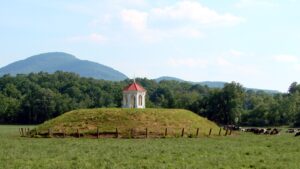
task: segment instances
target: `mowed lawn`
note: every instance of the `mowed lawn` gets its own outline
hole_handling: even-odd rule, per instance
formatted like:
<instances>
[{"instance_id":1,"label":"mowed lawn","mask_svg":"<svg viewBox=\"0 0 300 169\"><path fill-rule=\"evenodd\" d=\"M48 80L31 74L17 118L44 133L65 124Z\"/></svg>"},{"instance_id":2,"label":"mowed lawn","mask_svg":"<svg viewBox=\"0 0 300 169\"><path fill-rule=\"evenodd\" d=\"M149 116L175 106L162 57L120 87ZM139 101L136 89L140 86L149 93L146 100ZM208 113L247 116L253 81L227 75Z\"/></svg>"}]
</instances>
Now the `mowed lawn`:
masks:
<instances>
[{"instance_id":1,"label":"mowed lawn","mask_svg":"<svg viewBox=\"0 0 300 169\"><path fill-rule=\"evenodd\" d=\"M147 168L151 169L158 168L191 168L193 169L198 168L202 169L210 168L227 169L231 168L235 169L244 168L289 169L300 169L300 139L288 134L282 134L278 136L260 136L249 134L242 134L237 136L206 138L207 137L195 138L141 139L82 139L70 138L65 139L23 138L19 137L18 126L0 126L0 168L7 169L13 168L20 169L39 169L43 168L56 169L65 169L69 168L73 169L114 168L118 169L127 168Z\"/></svg>"}]
</instances>

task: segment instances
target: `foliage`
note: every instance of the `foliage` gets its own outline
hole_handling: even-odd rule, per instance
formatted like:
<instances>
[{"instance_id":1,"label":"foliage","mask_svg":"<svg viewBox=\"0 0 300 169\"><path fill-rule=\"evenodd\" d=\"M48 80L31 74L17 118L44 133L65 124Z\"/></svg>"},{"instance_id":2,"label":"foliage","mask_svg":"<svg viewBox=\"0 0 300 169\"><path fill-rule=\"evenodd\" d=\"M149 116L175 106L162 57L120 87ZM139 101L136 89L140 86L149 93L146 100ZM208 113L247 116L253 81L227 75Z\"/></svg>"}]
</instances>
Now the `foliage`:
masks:
<instances>
[{"instance_id":1,"label":"foliage","mask_svg":"<svg viewBox=\"0 0 300 169\"><path fill-rule=\"evenodd\" d=\"M295 124L300 126L300 85L294 82L289 88L289 93L284 93L272 94L261 91L253 90L247 90L239 84L234 82L225 84L224 88L219 89L211 88L198 84L194 84L186 82L170 81L159 81L145 79L136 79L147 91L146 103L148 108L170 108L187 109L216 122L220 124L232 124L258 126L291 125ZM118 82L107 81L81 77L73 73L57 72L50 74L41 72L24 75L19 75L15 76L5 75L0 78L0 123L11 123L34 124L40 123L58 116L66 112L77 109L90 108L121 107L122 95L122 89L131 82L129 79Z\"/></svg>"}]
</instances>

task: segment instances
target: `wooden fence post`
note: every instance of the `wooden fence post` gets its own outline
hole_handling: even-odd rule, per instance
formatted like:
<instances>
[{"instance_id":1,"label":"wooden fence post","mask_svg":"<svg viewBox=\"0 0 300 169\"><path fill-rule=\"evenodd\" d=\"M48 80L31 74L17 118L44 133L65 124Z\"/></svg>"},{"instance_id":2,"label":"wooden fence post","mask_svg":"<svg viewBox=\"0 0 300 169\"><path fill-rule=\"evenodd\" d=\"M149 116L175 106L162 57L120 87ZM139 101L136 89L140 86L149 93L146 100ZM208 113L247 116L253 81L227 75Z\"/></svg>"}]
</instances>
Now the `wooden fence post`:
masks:
<instances>
[{"instance_id":1,"label":"wooden fence post","mask_svg":"<svg viewBox=\"0 0 300 169\"><path fill-rule=\"evenodd\" d=\"M199 133L199 128L197 128L196 133L196 137L198 137Z\"/></svg>"},{"instance_id":2,"label":"wooden fence post","mask_svg":"<svg viewBox=\"0 0 300 169\"><path fill-rule=\"evenodd\" d=\"M165 137L167 137L168 133L168 129L166 127L165 129Z\"/></svg>"},{"instance_id":3,"label":"wooden fence post","mask_svg":"<svg viewBox=\"0 0 300 169\"><path fill-rule=\"evenodd\" d=\"M51 137L52 137L52 132L50 127L48 130L48 136Z\"/></svg>"},{"instance_id":4,"label":"wooden fence post","mask_svg":"<svg viewBox=\"0 0 300 169\"><path fill-rule=\"evenodd\" d=\"M148 138L148 128L146 128L145 131L145 137Z\"/></svg>"},{"instance_id":5,"label":"wooden fence post","mask_svg":"<svg viewBox=\"0 0 300 169\"><path fill-rule=\"evenodd\" d=\"M221 136L221 134L222 128L220 128L219 132L219 136Z\"/></svg>"},{"instance_id":6,"label":"wooden fence post","mask_svg":"<svg viewBox=\"0 0 300 169\"><path fill-rule=\"evenodd\" d=\"M184 137L184 129L183 127L181 137Z\"/></svg>"},{"instance_id":7,"label":"wooden fence post","mask_svg":"<svg viewBox=\"0 0 300 169\"><path fill-rule=\"evenodd\" d=\"M226 137L228 133L228 129L226 129L225 135Z\"/></svg>"},{"instance_id":8,"label":"wooden fence post","mask_svg":"<svg viewBox=\"0 0 300 169\"><path fill-rule=\"evenodd\" d=\"M212 131L212 127L211 129L210 127L209 136L211 136Z\"/></svg>"},{"instance_id":9,"label":"wooden fence post","mask_svg":"<svg viewBox=\"0 0 300 169\"><path fill-rule=\"evenodd\" d=\"M132 127L130 134L130 138L133 138L133 129Z\"/></svg>"},{"instance_id":10,"label":"wooden fence post","mask_svg":"<svg viewBox=\"0 0 300 169\"><path fill-rule=\"evenodd\" d=\"M116 128L116 138L120 137L119 136L118 128Z\"/></svg>"},{"instance_id":11,"label":"wooden fence post","mask_svg":"<svg viewBox=\"0 0 300 169\"><path fill-rule=\"evenodd\" d=\"M97 126L97 139L99 139L99 128Z\"/></svg>"},{"instance_id":12,"label":"wooden fence post","mask_svg":"<svg viewBox=\"0 0 300 169\"><path fill-rule=\"evenodd\" d=\"M21 134L22 132L21 136L23 137L24 136L24 132L22 127L21 129Z\"/></svg>"},{"instance_id":13,"label":"wooden fence post","mask_svg":"<svg viewBox=\"0 0 300 169\"><path fill-rule=\"evenodd\" d=\"M233 134L232 133L232 130L230 130L229 135Z\"/></svg>"}]
</instances>

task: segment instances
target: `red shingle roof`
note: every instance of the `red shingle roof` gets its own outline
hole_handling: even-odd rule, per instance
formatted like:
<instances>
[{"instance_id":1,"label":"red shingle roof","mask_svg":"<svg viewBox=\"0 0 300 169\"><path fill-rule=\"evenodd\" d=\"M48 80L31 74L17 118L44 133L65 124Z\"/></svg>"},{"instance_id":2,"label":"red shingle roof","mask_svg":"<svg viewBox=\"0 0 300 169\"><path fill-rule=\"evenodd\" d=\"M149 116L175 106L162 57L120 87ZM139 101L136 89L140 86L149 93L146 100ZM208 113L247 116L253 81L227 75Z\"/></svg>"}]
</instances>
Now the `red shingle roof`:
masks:
<instances>
[{"instance_id":1,"label":"red shingle roof","mask_svg":"<svg viewBox=\"0 0 300 169\"><path fill-rule=\"evenodd\" d=\"M123 91L146 91L143 87L138 84L134 82L134 83L131 84L126 87L125 87Z\"/></svg>"}]
</instances>

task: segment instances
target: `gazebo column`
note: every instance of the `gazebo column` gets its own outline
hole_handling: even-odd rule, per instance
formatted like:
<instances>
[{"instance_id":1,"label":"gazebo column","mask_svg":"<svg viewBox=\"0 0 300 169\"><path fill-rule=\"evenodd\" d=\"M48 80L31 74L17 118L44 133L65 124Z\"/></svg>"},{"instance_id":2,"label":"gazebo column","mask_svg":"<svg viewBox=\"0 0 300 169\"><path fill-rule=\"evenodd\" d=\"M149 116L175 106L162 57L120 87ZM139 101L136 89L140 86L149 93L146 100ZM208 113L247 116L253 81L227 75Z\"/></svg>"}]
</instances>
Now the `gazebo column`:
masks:
<instances>
[{"instance_id":1,"label":"gazebo column","mask_svg":"<svg viewBox=\"0 0 300 169\"><path fill-rule=\"evenodd\" d=\"M130 108L131 104L131 98L130 94L127 94L127 102L126 107L129 108Z\"/></svg>"},{"instance_id":2,"label":"gazebo column","mask_svg":"<svg viewBox=\"0 0 300 169\"><path fill-rule=\"evenodd\" d=\"M138 108L138 95L136 93L135 98L135 108Z\"/></svg>"},{"instance_id":3,"label":"gazebo column","mask_svg":"<svg viewBox=\"0 0 300 169\"><path fill-rule=\"evenodd\" d=\"M143 94L142 99L143 97L142 102L142 108L145 108L145 94Z\"/></svg>"}]
</instances>

